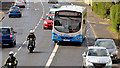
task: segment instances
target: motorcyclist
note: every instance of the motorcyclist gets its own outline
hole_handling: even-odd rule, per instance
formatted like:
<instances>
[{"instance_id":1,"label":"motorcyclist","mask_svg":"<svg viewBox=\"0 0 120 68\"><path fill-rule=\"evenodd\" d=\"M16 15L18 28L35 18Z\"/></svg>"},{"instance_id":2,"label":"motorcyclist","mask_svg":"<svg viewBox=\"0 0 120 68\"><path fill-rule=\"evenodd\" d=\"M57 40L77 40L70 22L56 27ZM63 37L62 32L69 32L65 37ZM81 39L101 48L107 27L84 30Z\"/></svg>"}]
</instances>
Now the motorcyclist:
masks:
<instances>
[{"instance_id":1,"label":"motorcyclist","mask_svg":"<svg viewBox=\"0 0 120 68\"><path fill-rule=\"evenodd\" d=\"M9 53L9 57L5 60L4 65L7 66L9 64L7 63L12 63L14 65L12 66L17 66L18 61L16 59L14 56L14 52L10 51Z\"/></svg>"},{"instance_id":2,"label":"motorcyclist","mask_svg":"<svg viewBox=\"0 0 120 68\"><path fill-rule=\"evenodd\" d=\"M36 37L33 30L30 30L30 32L27 37L27 40L31 40L29 39L32 38L32 40L34 43L33 47L34 46L35 48L35 43Z\"/></svg>"}]
</instances>

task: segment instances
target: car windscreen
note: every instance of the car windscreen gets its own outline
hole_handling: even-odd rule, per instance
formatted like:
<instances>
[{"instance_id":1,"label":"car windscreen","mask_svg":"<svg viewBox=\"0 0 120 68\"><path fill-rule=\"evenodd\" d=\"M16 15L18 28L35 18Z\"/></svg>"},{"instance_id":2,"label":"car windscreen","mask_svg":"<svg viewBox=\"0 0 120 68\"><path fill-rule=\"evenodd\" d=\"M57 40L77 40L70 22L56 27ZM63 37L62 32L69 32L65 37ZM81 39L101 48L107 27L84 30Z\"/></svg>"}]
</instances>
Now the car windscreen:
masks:
<instances>
[{"instance_id":1,"label":"car windscreen","mask_svg":"<svg viewBox=\"0 0 120 68\"><path fill-rule=\"evenodd\" d=\"M3 35L10 34L10 30L8 29L0 29L0 35Z\"/></svg>"},{"instance_id":2,"label":"car windscreen","mask_svg":"<svg viewBox=\"0 0 120 68\"><path fill-rule=\"evenodd\" d=\"M46 16L46 20L52 20L52 22L54 18L53 17L53 16Z\"/></svg>"},{"instance_id":3,"label":"car windscreen","mask_svg":"<svg viewBox=\"0 0 120 68\"><path fill-rule=\"evenodd\" d=\"M65 33L74 33L79 31L81 27L82 18L76 17L60 17L60 16L56 18L54 22L54 27L57 31Z\"/></svg>"},{"instance_id":4,"label":"car windscreen","mask_svg":"<svg viewBox=\"0 0 120 68\"><path fill-rule=\"evenodd\" d=\"M104 47L108 49L114 49L115 47L115 45L113 41L97 41L95 45L95 46Z\"/></svg>"},{"instance_id":5,"label":"car windscreen","mask_svg":"<svg viewBox=\"0 0 120 68\"><path fill-rule=\"evenodd\" d=\"M106 49L89 49L88 52L88 56L107 56L107 52Z\"/></svg>"}]
</instances>

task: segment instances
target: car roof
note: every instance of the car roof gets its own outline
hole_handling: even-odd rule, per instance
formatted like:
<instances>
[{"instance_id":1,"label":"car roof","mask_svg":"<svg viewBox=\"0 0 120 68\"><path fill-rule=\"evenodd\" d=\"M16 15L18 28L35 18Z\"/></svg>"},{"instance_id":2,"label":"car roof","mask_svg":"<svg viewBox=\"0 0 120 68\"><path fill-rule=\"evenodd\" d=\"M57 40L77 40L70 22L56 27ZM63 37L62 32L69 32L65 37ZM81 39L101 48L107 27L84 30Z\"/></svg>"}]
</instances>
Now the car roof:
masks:
<instances>
[{"instance_id":1,"label":"car roof","mask_svg":"<svg viewBox=\"0 0 120 68\"><path fill-rule=\"evenodd\" d=\"M98 39L95 41L113 41L113 39Z\"/></svg>"},{"instance_id":2,"label":"car roof","mask_svg":"<svg viewBox=\"0 0 120 68\"><path fill-rule=\"evenodd\" d=\"M6 28L10 29L12 27L0 27L0 30L2 28Z\"/></svg>"},{"instance_id":3,"label":"car roof","mask_svg":"<svg viewBox=\"0 0 120 68\"><path fill-rule=\"evenodd\" d=\"M91 46L87 48L90 49L107 49L104 47L99 47L95 46Z\"/></svg>"}]
</instances>

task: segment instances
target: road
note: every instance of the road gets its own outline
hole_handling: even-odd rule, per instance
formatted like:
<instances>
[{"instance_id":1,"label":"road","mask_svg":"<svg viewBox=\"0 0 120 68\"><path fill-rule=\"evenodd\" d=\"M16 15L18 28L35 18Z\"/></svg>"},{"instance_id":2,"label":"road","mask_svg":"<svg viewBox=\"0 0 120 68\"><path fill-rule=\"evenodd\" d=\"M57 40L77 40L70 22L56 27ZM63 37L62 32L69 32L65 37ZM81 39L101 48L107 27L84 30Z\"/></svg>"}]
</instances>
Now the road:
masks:
<instances>
[{"instance_id":1,"label":"road","mask_svg":"<svg viewBox=\"0 0 120 68\"><path fill-rule=\"evenodd\" d=\"M17 45L15 47L11 48L2 48L2 50L0 50L0 52L2 56L2 62L0 62L0 64L4 65L3 64L5 60L8 56L8 53L11 51L15 52L15 55L18 60L18 66L36 66L33 68L41 66L46 66L47 63L50 63L50 66L54 67L57 66L73 66L78 67L82 66L82 54L84 51L84 50L86 47L94 44L95 37L93 32L88 22L87 27L87 31L86 38L83 43L82 45L72 44L58 44L58 48L54 57L53 58L51 63L48 61L52 53L53 53L54 47L56 47L56 45L52 42L51 37L52 37L51 30L44 30L43 27L43 22L42 18L45 17L45 13L46 15L49 11L49 7L52 6L46 2L29 2L29 0L27 0L26 8L22 9L21 8L22 14L22 18L8 18L8 15L6 14L4 19L0 24L2 26L10 26L14 28L14 31L18 32L16 34ZM35 30L35 34L37 38L36 41L36 47L34 53L28 53L27 49L26 48L27 44L26 39L26 37L31 29L33 29ZM70 4L68 3L59 3L62 4Z\"/></svg>"}]
</instances>

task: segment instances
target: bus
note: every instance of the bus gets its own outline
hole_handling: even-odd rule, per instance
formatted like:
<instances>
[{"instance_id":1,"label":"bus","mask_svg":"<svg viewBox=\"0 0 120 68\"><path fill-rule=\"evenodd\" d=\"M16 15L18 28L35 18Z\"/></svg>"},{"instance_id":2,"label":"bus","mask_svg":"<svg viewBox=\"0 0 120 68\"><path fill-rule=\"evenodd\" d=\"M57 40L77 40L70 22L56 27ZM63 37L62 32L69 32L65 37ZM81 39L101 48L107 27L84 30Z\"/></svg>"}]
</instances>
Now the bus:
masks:
<instances>
[{"instance_id":1,"label":"bus","mask_svg":"<svg viewBox=\"0 0 120 68\"><path fill-rule=\"evenodd\" d=\"M61 6L61 8L59 8L56 12L55 10L55 15L54 20L52 32L52 41L54 41L56 43L61 41L74 42L78 42L82 43L84 38L85 38L86 32L87 28L86 30L87 18L87 8L85 7L73 5L64 5L66 6Z\"/></svg>"}]
</instances>

